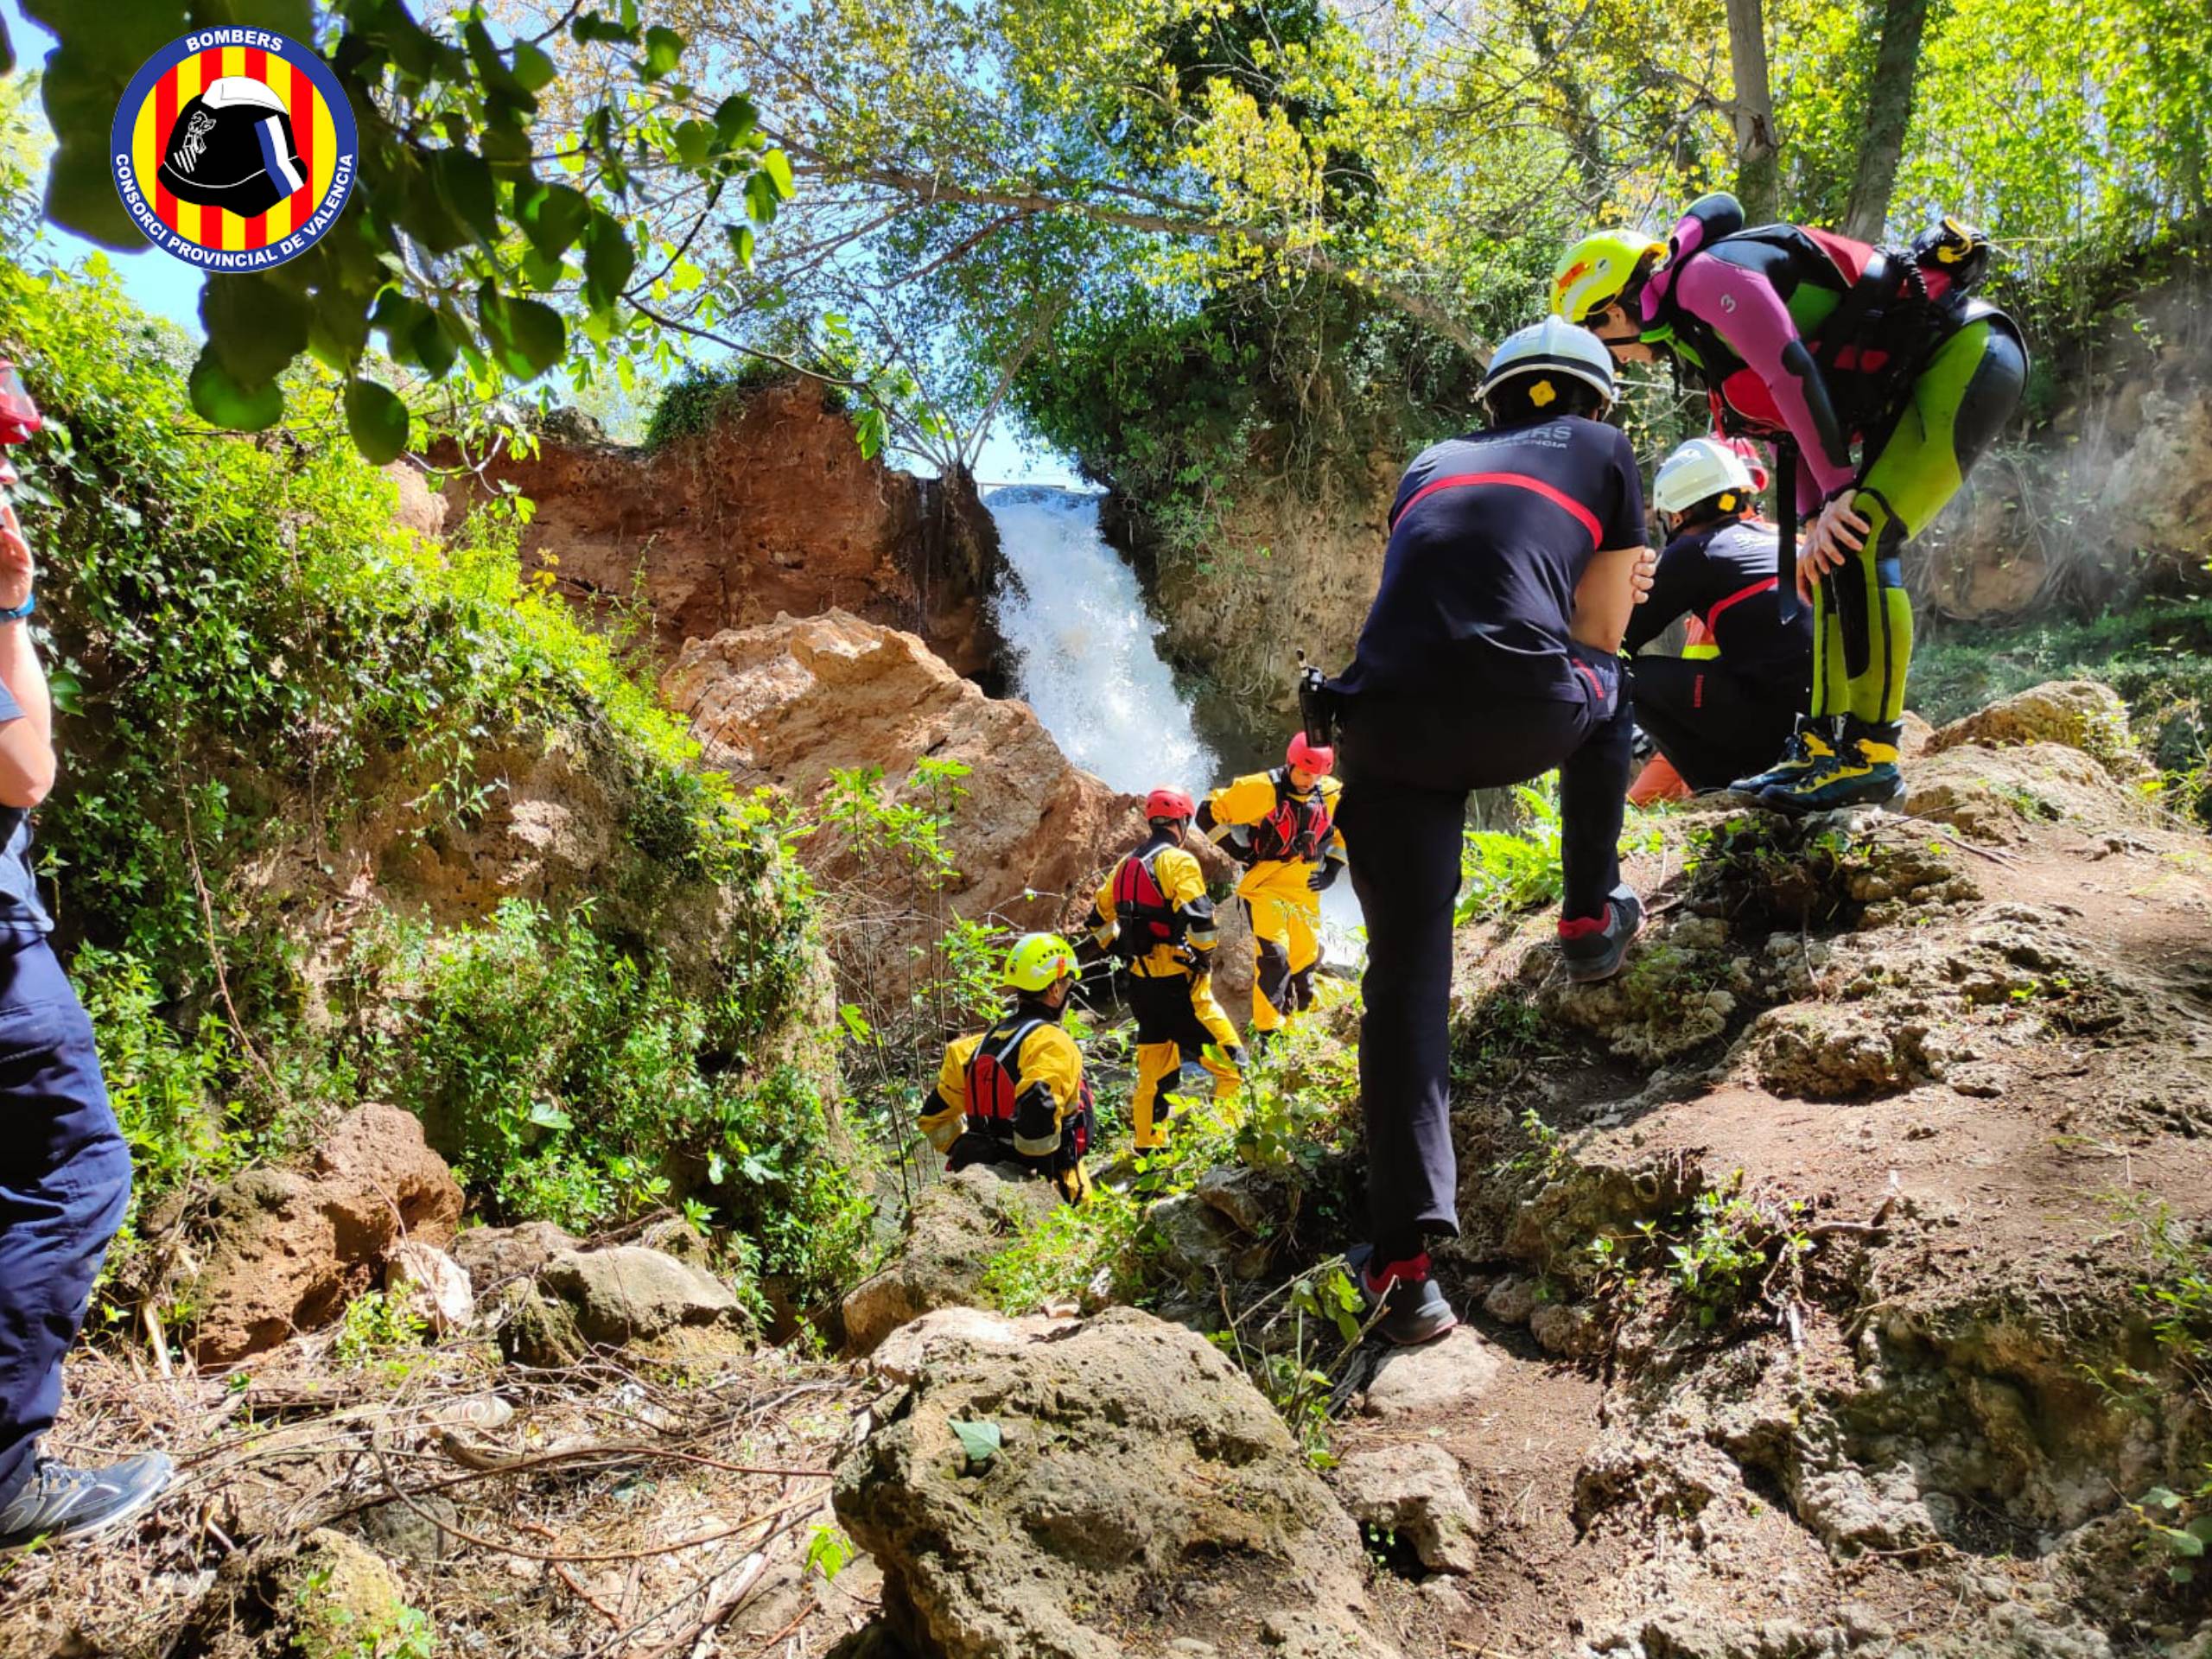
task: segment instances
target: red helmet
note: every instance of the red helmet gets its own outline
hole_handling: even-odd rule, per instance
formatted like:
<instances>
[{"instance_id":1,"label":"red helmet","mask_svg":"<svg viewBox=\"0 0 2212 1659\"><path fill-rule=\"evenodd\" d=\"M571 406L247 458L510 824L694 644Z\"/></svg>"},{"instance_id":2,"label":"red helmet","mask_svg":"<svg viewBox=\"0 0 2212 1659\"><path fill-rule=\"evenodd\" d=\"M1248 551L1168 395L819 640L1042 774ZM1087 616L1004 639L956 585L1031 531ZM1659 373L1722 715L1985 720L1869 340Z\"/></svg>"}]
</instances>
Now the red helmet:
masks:
<instances>
[{"instance_id":1,"label":"red helmet","mask_svg":"<svg viewBox=\"0 0 2212 1659\"><path fill-rule=\"evenodd\" d=\"M1334 756L1333 747L1311 744L1304 732L1300 732L1290 741L1286 759L1291 766L1317 775L1326 775L1333 770Z\"/></svg>"},{"instance_id":2,"label":"red helmet","mask_svg":"<svg viewBox=\"0 0 2212 1659\"><path fill-rule=\"evenodd\" d=\"M1747 437L1727 437L1716 433L1715 439L1733 451L1744 460L1751 474L1754 491L1762 493L1770 483L1770 471L1760 447L1756 442Z\"/></svg>"},{"instance_id":3,"label":"red helmet","mask_svg":"<svg viewBox=\"0 0 2212 1659\"><path fill-rule=\"evenodd\" d=\"M43 420L12 363L0 359L0 445L13 447L25 442L42 430Z\"/></svg>"},{"instance_id":4,"label":"red helmet","mask_svg":"<svg viewBox=\"0 0 2212 1659\"><path fill-rule=\"evenodd\" d=\"M1146 800L1146 815L1148 821L1167 819L1187 821L1195 817L1195 804L1187 794L1168 786L1152 790Z\"/></svg>"}]
</instances>

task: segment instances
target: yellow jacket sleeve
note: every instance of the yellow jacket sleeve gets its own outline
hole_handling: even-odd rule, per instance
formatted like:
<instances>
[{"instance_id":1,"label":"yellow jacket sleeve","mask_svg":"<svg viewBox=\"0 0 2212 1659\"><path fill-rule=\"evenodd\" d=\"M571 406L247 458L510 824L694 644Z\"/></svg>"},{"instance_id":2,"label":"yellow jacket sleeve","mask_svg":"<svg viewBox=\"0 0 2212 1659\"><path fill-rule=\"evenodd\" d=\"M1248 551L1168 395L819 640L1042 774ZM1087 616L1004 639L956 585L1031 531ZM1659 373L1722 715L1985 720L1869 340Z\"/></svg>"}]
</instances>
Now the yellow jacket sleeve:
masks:
<instances>
[{"instance_id":1,"label":"yellow jacket sleeve","mask_svg":"<svg viewBox=\"0 0 2212 1659\"><path fill-rule=\"evenodd\" d=\"M1110 946L1119 932L1113 890L1116 879L1121 867L1117 861L1096 893L1091 911L1097 922L1090 930L1094 942L1102 948Z\"/></svg>"},{"instance_id":2,"label":"yellow jacket sleeve","mask_svg":"<svg viewBox=\"0 0 2212 1659\"><path fill-rule=\"evenodd\" d=\"M1195 856L1182 849L1164 849L1154 861L1154 874L1169 904L1188 919L1184 942L1200 953L1212 950L1217 939L1213 906L1208 895L1204 873Z\"/></svg>"},{"instance_id":3,"label":"yellow jacket sleeve","mask_svg":"<svg viewBox=\"0 0 2212 1659\"><path fill-rule=\"evenodd\" d=\"M1043 1156L1059 1149L1066 1117L1080 1100L1083 1058L1074 1039L1058 1025L1040 1025L1024 1042L1020 1058L1022 1090L1014 1127L1014 1149L1027 1156ZM1048 1096L1050 1103L1049 1120L1039 1103Z\"/></svg>"},{"instance_id":4,"label":"yellow jacket sleeve","mask_svg":"<svg viewBox=\"0 0 2212 1659\"><path fill-rule=\"evenodd\" d=\"M966 1068L984 1033L978 1033L958 1039L946 1047L933 1097L918 1121L923 1133L938 1151L948 1154L963 1130L966 1113Z\"/></svg>"},{"instance_id":5,"label":"yellow jacket sleeve","mask_svg":"<svg viewBox=\"0 0 2212 1659\"><path fill-rule=\"evenodd\" d=\"M1259 773L1243 777L1213 791L1206 798L1211 817L1217 826L1245 826L1258 823L1274 810L1276 802L1276 789L1269 774Z\"/></svg>"},{"instance_id":6,"label":"yellow jacket sleeve","mask_svg":"<svg viewBox=\"0 0 2212 1659\"><path fill-rule=\"evenodd\" d=\"M1338 823L1341 804L1342 785L1340 780L1332 777L1322 779L1321 786L1323 801L1331 816L1331 832L1325 849L1325 855L1333 861L1348 861L1348 852L1343 833Z\"/></svg>"}]
</instances>

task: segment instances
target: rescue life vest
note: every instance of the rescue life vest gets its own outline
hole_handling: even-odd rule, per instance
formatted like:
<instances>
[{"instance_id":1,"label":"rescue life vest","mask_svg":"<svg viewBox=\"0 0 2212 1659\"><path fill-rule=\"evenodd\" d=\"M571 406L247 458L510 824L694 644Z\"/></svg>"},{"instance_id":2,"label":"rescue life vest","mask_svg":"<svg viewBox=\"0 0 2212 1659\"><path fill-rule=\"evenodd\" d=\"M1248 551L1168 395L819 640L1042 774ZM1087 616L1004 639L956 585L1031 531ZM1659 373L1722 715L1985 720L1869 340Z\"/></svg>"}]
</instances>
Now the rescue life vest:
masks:
<instances>
[{"instance_id":1,"label":"rescue life vest","mask_svg":"<svg viewBox=\"0 0 2212 1659\"><path fill-rule=\"evenodd\" d=\"M1252 828L1250 861L1310 861L1318 857L1327 842L1332 828L1332 817L1317 790L1302 793L1291 786L1286 769L1279 768L1269 774L1276 791L1276 804L1270 813Z\"/></svg>"},{"instance_id":2,"label":"rescue life vest","mask_svg":"<svg viewBox=\"0 0 2212 1659\"><path fill-rule=\"evenodd\" d=\"M1111 889L1116 921L1120 925L1112 947L1116 955L1134 962L1160 945L1179 946L1183 943L1190 922L1168 901L1153 864L1163 847L1128 855L1116 868Z\"/></svg>"},{"instance_id":3,"label":"rescue life vest","mask_svg":"<svg viewBox=\"0 0 2212 1659\"><path fill-rule=\"evenodd\" d=\"M1010 1154L1014 1149L1016 1116L1023 1088L1020 1056L1030 1035L1047 1021L1033 1016L1004 1020L987 1031L964 1068L967 1103L967 1131L984 1136ZM1056 1172L1080 1159L1088 1149L1092 1118L1092 1093L1087 1077L1080 1084L1077 1102L1062 1115L1060 1149L1052 1162Z\"/></svg>"}]
</instances>

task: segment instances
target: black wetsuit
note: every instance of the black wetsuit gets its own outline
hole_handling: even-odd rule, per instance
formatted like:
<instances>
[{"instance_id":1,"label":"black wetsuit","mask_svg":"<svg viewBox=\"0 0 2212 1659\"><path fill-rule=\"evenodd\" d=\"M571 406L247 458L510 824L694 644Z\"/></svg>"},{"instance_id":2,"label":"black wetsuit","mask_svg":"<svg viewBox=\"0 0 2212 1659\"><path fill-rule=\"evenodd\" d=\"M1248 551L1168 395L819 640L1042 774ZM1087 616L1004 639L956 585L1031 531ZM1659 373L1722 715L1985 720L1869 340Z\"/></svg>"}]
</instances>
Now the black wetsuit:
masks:
<instances>
[{"instance_id":1,"label":"black wetsuit","mask_svg":"<svg viewBox=\"0 0 2212 1659\"><path fill-rule=\"evenodd\" d=\"M1628 666L1635 718L1686 782L1695 790L1719 789L1766 766L1786 741L1810 693L1813 619L1802 607L1784 621L1778 604L1775 530L1758 522L1728 519L1707 523L1675 537L1662 553L1651 594L1632 614L1624 649L1637 652L1679 617L1693 614L1704 625L1718 655L1638 657Z\"/></svg>"}]
</instances>

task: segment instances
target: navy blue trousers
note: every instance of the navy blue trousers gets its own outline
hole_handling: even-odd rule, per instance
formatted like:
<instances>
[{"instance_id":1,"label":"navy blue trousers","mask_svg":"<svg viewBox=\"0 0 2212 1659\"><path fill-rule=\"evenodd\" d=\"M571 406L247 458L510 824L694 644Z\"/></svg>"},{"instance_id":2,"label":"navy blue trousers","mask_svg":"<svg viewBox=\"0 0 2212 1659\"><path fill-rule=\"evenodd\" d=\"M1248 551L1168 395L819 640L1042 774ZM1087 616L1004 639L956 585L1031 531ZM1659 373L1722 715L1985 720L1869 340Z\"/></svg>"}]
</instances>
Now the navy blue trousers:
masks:
<instances>
[{"instance_id":1,"label":"navy blue trousers","mask_svg":"<svg viewBox=\"0 0 2212 1659\"><path fill-rule=\"evenodd\" d=\"M1560 768L1565 914L1596 917L1619 881L1618 848L1631 759L1632 723L1611 663L1592 660L1600 687L1582 702L1487 696L1461 707L1357 698L1344 714L1341 749L1345 781L1338 814L1368 936L1359 1067L1365 1122L1373 1239L1381 1262L1408 1260L1423 1250L1427 1236L1458 1234L1457 1174L1449 1106L1452 920L1470 791L1529 781Z\"/></svg>"},{"instance_id":2,"label":"navy blue trousers","mask_svg":"<svg viewBox=\"0 0 2212 1659\"><path fill-rule=\"evenodd\" d=\"M48 944L41 941L0 942L0 1504L29 1477L38 1438L51 1427L60 1402L62 1358L78 1335L103 1257L125 1213L130 1186L130 1160L115 1120L96 1054L90 1020Z\"/></svg>"}]
</instances>

